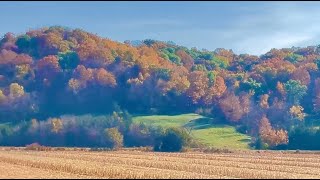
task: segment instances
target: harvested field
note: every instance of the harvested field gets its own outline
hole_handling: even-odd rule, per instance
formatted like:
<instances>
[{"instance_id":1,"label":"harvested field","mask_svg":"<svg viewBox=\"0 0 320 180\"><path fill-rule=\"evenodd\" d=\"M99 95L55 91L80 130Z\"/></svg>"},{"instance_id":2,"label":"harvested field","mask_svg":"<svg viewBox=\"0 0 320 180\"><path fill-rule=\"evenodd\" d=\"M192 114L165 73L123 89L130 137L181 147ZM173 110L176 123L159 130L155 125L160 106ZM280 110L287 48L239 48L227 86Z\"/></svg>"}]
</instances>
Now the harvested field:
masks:
<instances>
[{"instance_id":1,"label":"harvested field","mask_svg":"<svg viewBox=\"0 0 320 180\"><path fill-rule=\"evenodd\" d=\"M71 150L49 151L27 151L23 149L9 149L3 148L0 152L0 178L145 178L244 178L312 178L316 179L320 178L320 154L302 153L261 152L251 151L242 151L231 153L219 153L207 154L199 152L173 153L162 153L135 151L112 151L96 152Z\"/></svg>"}]
</instances>

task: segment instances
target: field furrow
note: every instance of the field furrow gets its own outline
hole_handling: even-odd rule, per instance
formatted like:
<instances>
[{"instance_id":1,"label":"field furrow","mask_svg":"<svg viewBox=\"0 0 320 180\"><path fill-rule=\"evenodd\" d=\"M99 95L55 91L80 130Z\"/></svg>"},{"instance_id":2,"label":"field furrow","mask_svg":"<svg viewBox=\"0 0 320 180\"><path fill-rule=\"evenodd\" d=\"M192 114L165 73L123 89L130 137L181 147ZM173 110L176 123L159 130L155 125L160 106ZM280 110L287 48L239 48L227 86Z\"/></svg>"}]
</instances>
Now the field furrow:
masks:
<instances>
[{"instance_id":1,"label":"field furrow","mask_svg":"<svg viewBox=\"0 0 320 180\"><path fill-rule=\"evenodd\" d=\"M167 163L186 164L193 164L190 166L201 166L207 168L231 167L252 169L273 171L282 172L290 172L295 174L320 175L319 168L307 167L300 167L297 169L296 167L280 165L266 164L260 164L258 160L257 163L243 162L237 162L214 160L216 161L208 160L187 159L175 158L177 157L171 158L157 158L146 156L142 156L137 158L136 155L129 155L123 156L106 153L104 156L96 154L84 154L79 157L78 155L74 154L68 154L60 153L58 154L49 152L49 153L32 154L36 156L61 158L74 159L76 158L87 161L91 161L107 163L132 165L146 167L150 167L163 168L162 165ZM193 171L192 167L190 170Z\"/></svg>"},{"instance_id":2,"label":"field furrow","mask_svg":"<svg viewBox=\"0 0 320 180\"><path fill-rule=\"evenodd\" d=\"M0 153L0 162L10 163L11 164L27 166L58 171L71 173L79 175L93 176L97 177L106 178L175 178L173 179L182 178L204 178L208 179L213 178L224 178L223 176L211 176L203 174L183 172L183 173L179 171L162 169L137 167L133 166L130 167L122 165L110 164L102 164L98 162L90 161L83 161L75 159L63 159L44 157L36 157L28 155L21 155L17 156L13 154L6 154ZM231 177L224 177L229 178Z\"/></svg>"},{"instance_id":3,"label":"field furrow","mask_svg":"<svg viewBox=\"0 0 320 180\"><path fill-rule=\"evenodd\" d=\"M58 171L39 169L41 168L36 168L28 166L24 166L11 164L9 163L1 162L0 165L0 179L28 179L36 179L45 178L62 179L69 178L80 179L84 179L98 178L96 177L86 176L80 175L76 175L71 173L67 173Z\"/></svg>"},{"instance_id":4,"label":"field furrow","mask_svg":"<svg viewBox=\"0 0 320 180\"><path fill-rule=\"evenodd\" d=\"M40 157L54 160L54 158L62 160L71 160L76 159L87 163L94 162L103 166L119 166L153 168L190 172L221 177L226 176L241 178L280 178L289 178L293 177L300 178L318 178L320 177L318 168L303 167L299 168L284 166L275 166L271 164L263 164L228 162L207 160L197 161L199 163L195 163L192 159L187 160L174 157L172 158L151 160L149 159L136 159L130 155L126 157L112 157L112 154L108 153L99 153L106 156L94 156L98 153L87 153L81 156L70 153L65 153L45 152L41 153L18 152L24 156L29 156ZM145 156L145 158L149 158L149 156Z\"/></svg>"}]
</instances>

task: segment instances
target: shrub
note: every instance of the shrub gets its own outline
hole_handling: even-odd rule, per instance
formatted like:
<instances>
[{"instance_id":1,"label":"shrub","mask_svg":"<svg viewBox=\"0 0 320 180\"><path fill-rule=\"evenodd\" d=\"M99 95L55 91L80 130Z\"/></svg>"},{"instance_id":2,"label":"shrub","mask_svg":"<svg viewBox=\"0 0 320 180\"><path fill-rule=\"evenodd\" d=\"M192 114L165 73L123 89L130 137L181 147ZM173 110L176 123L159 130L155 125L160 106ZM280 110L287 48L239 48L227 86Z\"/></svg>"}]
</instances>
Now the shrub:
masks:
<instances>
[{"instance_id":1,"label":"shrub","mask_svg":"<svg viewBox=\"0 0 320 180\"><path fill-rule=\"evenodd\" d=\"M31 143L33 144L26 145L25 151L26 150L41 151L47 151L54 150L50 147L43 146L38 143Z\"/></svg>"},{"instance_id":2,"label":"shrub","mask_svg":"<svg viewBox=\"0 0 320 180\"><path fill-rule=\"evenodd\" d=\"M89 152L90 151L96 151L100 152L105 151L110 151L113 149L107 148L90 148Z\"/></svg>"},{"instance_id":3,"label":"shrub","mask_svg":"<svg viewBox=\"0 0 320 180\"><path fill-rule=\"evenodd\" d=\"M184 129L180 128L169 128L165 131L164 135L160 136L155 144L154 149L154 151L171 152L177 152L182 151L184 147L189 145L191 141L191 137L189 135Z\"/></svg>"},{"instance_id":4,"label":"shrub","mask_svg":"<svg viewBox=\"0 0 320 180\"><path fill-rule=\"evenodd\" d=\"M127 133L125 138L126 140L125 144L129 147L154 146L154 138L156 133L154 128L152 127L146 126L145 124L141 123L139 124L132 124L130 127L128 132Z\"/></svg>"}]
</instances>

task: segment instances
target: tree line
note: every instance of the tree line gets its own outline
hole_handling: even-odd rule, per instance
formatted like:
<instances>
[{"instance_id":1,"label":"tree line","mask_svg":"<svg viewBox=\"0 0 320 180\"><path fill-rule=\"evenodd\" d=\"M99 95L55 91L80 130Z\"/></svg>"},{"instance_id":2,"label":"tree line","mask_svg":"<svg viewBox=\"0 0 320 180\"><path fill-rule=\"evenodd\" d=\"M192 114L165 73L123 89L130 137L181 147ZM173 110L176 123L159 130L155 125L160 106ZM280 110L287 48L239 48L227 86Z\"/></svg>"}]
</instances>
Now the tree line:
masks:
<instances>
[{"instance_id":1,"label":"tree line","mask_svg":"<svg viewBox=\"0 0 320 180\"><path fill-rule=\"evenodd\" d=\"M31 30L21 35L5 34L0 41L0 122L18 124L34 122L36 124L57 122L55 126L59 127L59 121L53 119L70 114L81 116L86 114L99 115L112 115L115 110L114 103L131 114L173 114L195 112L216 118L222 119L227 123L237 126L238 130L253 137L253 146L260 148L296 148L298 141L296 137L299 133L310 139L317 137L319 133L316 128L307 125L316 123L319 116L320 96L320 80L319 76L320 56L320 46L315 46L274 49L260 56L245 54L236 54L231 50L221 48L211 51L204 49L188 48L169 42L150 40L145 40L138 43L129 41L121 43L86 32L80 29L71 29L64 27L55 26ZM109 136L121 137L113 130L102 131ZM302 149L319 148L306 144L299 147ZM2 127L1 136L8 132Z\"/></svg>"}]
</instances>

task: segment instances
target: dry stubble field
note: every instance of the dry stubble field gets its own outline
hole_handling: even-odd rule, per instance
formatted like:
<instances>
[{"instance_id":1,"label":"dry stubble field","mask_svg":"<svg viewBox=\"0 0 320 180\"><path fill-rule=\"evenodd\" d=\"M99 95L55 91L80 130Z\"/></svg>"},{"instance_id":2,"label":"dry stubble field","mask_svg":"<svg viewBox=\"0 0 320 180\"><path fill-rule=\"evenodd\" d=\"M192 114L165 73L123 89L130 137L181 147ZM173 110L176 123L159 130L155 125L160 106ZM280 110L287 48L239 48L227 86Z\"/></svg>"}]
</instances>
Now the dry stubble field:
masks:
<instances>
[{"instance_id":1,"label":"dry stubble field","mask_svg":"<svg viewBox=\"0 0 320 180\"><path fill-rule=\"evenodd\" d=\"M244 151L233 153L216 153L207 154L199 152L175 153L160 153L136 151L112 151L98 152L73 150L57 151L30 151L15 149L2 148L0 151L0 178L315 178L320 179L320 154L283 153L279 152L266 152Z\"/></svg>"}]
</instances>

